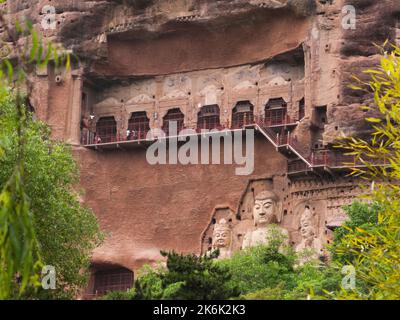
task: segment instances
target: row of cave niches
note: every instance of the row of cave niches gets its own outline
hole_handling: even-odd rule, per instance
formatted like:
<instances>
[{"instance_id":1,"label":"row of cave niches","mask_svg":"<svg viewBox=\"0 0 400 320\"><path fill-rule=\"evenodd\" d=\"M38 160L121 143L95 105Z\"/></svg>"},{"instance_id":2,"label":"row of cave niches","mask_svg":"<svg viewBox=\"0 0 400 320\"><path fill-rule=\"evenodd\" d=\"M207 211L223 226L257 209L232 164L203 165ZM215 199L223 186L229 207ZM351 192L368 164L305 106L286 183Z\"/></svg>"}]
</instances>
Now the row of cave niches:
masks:
<instances>
[{"instance_id":1,"label":"row of cave niches","mask_svg":"<svg viewBox=\"0 0 400 320\"><path fill-rule=\"evenodd\" d=\"M283 199L285 201L306 199L316 197L316 198L325 197L324 193L335 192L329 196L333 197L336 196L340 197L349 195L349 193L353 194L357 190L363 185L367 186L366 181L361 180L361 178L349 177L350 169L346 170L341 169L340 171L332 172L327 171L321 172L304 172L301 174L292 176L288 173L287 177L288 181L287 184L287 188L283 188L282 191L286 194Z\"/></svg>"},{"instance_id":2,"label":"row of cave niches","mask_svg":"<svg viewBox=\"0 0 400 320\"><path fill-rule=\"evenodd\" d=\"M100 143L108 143L129 140L144 139L150 130L150 120L145 110L131 113L128 123L127 132L119 132L117 122L114 116L101 117L95 121L95 130L88 119L82 119L81 126L82 130L86 129L86 132L82 134L82 144L86 145ZM239 101L232 110L231 119L230 124L222 123L220 116L221 113L219 105L207 105L202 107L197 115L197 130L208 129L206 130L219 129L238 129L247 124L251 124L260 117L254 114L254 106L248 101ZM271 127L282 127L290 124L294 124L305 116L305 107L304 98L298 102L298 119L292 119L288 114L287 103L281 98L278 98L269 100L264 109L264 114L261 119L264 124ZM184 118L186 117L180 108L173 108L168 110L162 121L162 129L168 136L170 123L175 121L178 132L185 128Z\"/></svg>"}]
</instances>

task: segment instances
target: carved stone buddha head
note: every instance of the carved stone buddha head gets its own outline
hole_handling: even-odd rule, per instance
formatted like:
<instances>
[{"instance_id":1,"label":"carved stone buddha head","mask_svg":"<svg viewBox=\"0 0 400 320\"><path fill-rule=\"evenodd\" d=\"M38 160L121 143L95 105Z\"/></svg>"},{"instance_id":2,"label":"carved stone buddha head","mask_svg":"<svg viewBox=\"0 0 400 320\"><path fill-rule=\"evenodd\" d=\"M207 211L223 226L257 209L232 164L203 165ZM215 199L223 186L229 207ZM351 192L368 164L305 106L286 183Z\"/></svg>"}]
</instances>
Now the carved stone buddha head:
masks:
<instances>
[{"instance_id":1,"label":"carved stone buddha head","mask_svg":"<svg viewBox=\"0 0 400 320\"><path fill-rule=\"evenodd\" d=\"M253 210L253 217L255 226L262 226L278 222L279 206L278 207L279 200L278 196L274 192L268 191L264 191L256 195Z\"/></svg>"},{"instance_id":2,"label":"carved stone buddha head","mask_svg":"<svg viewBox=\"0 0 400 320\"><path fill-rule=\"evenodd\" d=\"M214 249L221 248L229 248L231 244L232 239L232 232L230 227L226 221L225 219L221 219L218 223L215 224L213 232L213 247Z\"/></svg>"}]
</instances>

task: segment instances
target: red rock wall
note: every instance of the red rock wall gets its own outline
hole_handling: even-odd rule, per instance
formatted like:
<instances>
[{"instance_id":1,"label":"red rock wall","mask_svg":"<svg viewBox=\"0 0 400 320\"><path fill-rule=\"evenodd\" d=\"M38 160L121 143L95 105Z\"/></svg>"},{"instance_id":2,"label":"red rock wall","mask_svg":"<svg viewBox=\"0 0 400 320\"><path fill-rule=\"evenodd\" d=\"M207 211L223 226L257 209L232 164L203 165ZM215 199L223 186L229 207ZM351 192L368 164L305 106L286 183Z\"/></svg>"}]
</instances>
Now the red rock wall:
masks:
<instances>
[{"instance_id":1,"label":"red rock wall","mask_svg":"<svg viewBox=\"0 0 400 320\"><path fill-rule=\"evenodd\" d=\"M278 11L276 12L261 12L230 18L231 23L219 25L202 24L186 26L173 24L166 30L159 34L151 34L144 32L137 34L121 36L110 36L108 40L109 63L105 69L108 74L124 76L133 75L156 75L182 72L187 71L226 67L257 62L296 48L305 40L309 26L309 19L287 14L287 11ZM128 36L130 41L124 40Z\"/></svg>"},{"instance_id":2,"label":"red rock wall","mask_svg":"<svg viewBox=\"0 0 400 320\"><path fill-rule=\"evenodd\" d=\"M94 262L119 264L131 269L136 269L146 262L151 262L159 257L159 250L175 249L179 252L191 252L200 253L202 232L209 225L215 206L224 205L236 209L250 179L258 177L271 177L285 172L287 163L285 158L276 151L271 144L261 137L257 137L255 144L255 172L249 176L235 176L236 165L149 165L146 160L146 150L95 152L81 148L74 150L81 166L81 185L85 192L85 202L88 207L92 208L98 217L102 228L109 234L104 244L95 251Z\"/></svg>"}]
</instances>

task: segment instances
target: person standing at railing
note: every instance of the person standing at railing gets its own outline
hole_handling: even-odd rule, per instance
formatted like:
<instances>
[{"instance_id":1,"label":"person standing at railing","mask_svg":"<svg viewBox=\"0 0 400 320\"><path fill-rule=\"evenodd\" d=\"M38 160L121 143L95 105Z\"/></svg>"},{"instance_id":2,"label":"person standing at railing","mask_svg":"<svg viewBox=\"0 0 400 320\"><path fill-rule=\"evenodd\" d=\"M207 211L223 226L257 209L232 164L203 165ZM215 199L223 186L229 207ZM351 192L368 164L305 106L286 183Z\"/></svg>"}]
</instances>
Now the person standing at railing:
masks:
<instances>
[{"instance_id":1,"label":"person standing at railing","mask_svg":"<svg viewBox=\"0 0 400 320\"><path fill-rule=\"evenodd\" d=\"M81 120L80 127L81 130L82 144L89 144L90 136L89 125L89 121L87 117L85 116L83 116Z\"/></svg>"},{"instance_id":2,"label":"person standing at railing","mask_svg":"<svg viewBox=\"0 0 400 320\"><path fill-rule=\"evenodd\" d=\"M96 134L95 135L95 143L98 144L102 143L102 140L100 136Z\"/></svg>"}]
</instances>

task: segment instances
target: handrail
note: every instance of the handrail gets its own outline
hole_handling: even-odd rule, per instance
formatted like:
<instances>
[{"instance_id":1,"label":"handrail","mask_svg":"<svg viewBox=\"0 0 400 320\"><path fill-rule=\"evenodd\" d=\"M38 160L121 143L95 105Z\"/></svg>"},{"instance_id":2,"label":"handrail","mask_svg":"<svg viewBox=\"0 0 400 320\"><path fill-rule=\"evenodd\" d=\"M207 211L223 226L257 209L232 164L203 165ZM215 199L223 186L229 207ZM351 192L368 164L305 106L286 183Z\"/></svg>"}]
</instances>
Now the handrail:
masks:
<instances>
[{"instance_id":1,"label":"handrail","mask_svg":"<svg viewBox=\"0 0 400 320\"><path fill-rule=\"evenodd\" d=\"M223 124L216 121L212 121L200 124L195 130L200 135L202 127L209 127L212 129L226 130L227 129L231 130L244 129L248 126L253 126L257 130L277 149L284 147L290 149L291 152L297 156L298 160L293 161L301 161L310 169L318 167L341 168L346 168L360 166L366 166L363 162L355 159L355 157L346 155L329 150L313 151L309 155L305 155L301 150L302 146L298 144L297 138L292 136L290 132L286 133L278 133L272 129L275 125L271 126L265 117L253 116L255 117L244 117L240 127L233 124L229 127L229 123ZM99 136L87 129L84 129L81 135L81 143L84 145L91 145L133 141L139 142L146 139L147 135L150 130L130 130L129 135L122 135L119 131L115 134L107 135L104 143ZM288 124L293 123L289 116L286 114L284 124ZM376 165L382 165L381 161L376 160ZM294 168L300 168L300 165L294 164ZM165 135L168 136L168 131Z\"/></svg>"},{"instance_id":2,"label":"handrail","mask_svg":"<svg viewBox=\"0 0 400 320\"><path fill-rule=\"evenodd\" d=\"M282 135L278 133L277 133L267 126L259 125L261 124L257 123L255 125L258 130L277 148L284 146L288 147L288 148L302 160L310 167L312 167L312 163L308 160L307 160L306 156L302 155L300 151L296 149L292 142L293 139L291 139L290 134L286 135Z\"/></svg>"}]
</instances>

